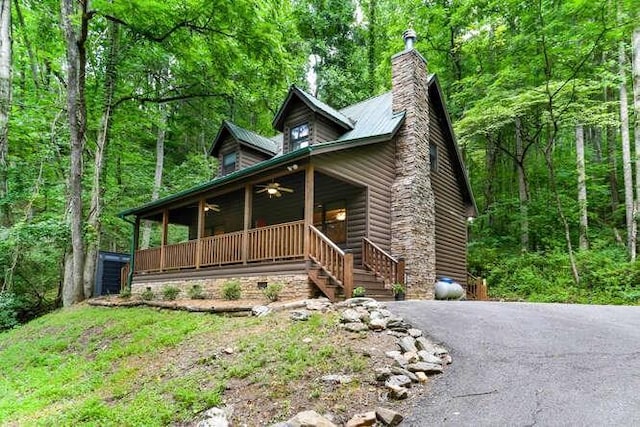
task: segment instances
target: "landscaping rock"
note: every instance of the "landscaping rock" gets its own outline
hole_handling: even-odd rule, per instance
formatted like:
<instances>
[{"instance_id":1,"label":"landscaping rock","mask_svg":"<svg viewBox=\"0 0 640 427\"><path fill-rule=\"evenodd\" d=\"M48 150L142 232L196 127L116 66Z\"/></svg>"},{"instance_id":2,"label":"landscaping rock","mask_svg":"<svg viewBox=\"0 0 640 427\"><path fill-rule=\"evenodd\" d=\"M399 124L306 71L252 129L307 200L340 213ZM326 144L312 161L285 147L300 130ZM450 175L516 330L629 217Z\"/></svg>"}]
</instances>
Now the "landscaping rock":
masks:
<instances>
[{"instance_id":1,"label":"landscaping rock","mask_svg":"<svg viewBox=\"0 0 640 427\"><path fill-rule=\"evenodd\" d=\"M391 369L387 367L382 367L384 368L375 368L374 372L376 376L376 380L380 382L386 381L392 374L392 370Z\"/></svg>"},{"instance_id":2,"label":"landscaping rock","mask_svg":"<svg viewBox=\"0 0 640 427\"><path fill-rule=\"evenodd\" d=\"M261 317L265 316L271 312L272 311L269 307L261 305L257 305L259 306L254 306L251 311L253 316Z\"/></svg>"},{"instance_id":3,"label":"landscaping rock","mask_svg":"<svg viewBox=\"0 0 640 427\"><path fill-rule=\"evenodd\" d=\"M403 353L412 352L417 354L418 350L416 346L416 340L409 336L405 336L407 337L400 338L397 343Z\"/></svg>"},{"instance_id":4,"label":"landscaping rock","mask_svg":"<svg viewBox=\"0 0 640 427\"><path fill-rule=\"evenodd\" d=\"M412 351L408 351L403 354L403 357L406 359L407 363L415 363L420 361L417 352Z\"/></svg>"},{"instance_id":5,"label":"landscaping rock","mask_svg":"<svg viewBox=\"0 0 640 427\"><path fill-rule=\"evenodd\" d=\"M412 382L410 378L408 376L404 375L394 375L390 377L385 381L385 386L389 387L392 386L404 387L410 385Z\"/></svg>"},{"instance_id":6,"label":"landscaping rock","mask_svg":"<svg viewBox=\"0 0 640 427\"><path fill-rule=\"evenodd\" d=\"M285 425L292 427L338 427L334 423L312 410L301 412L295 416L287 421Z\"/></svg>"},{"instance_id":7,"label":"landscaping rock","mask_svg":"<svg viewBox=\"0 0 640 427\"><path fill-rule=\"evenodd\" d=\"M418 352L418 357L419 357L421 361L429 363L439 364L443 364L443 360L439 357L433 354L423 350L422 350Z\"/></svg>"},{"instance_id":8,"label":"landscaping rock","mask_svg":"<svg viewBox=\"0 0 640 427\"><path fill-rule=\"evenodd\" d=\"M432 354L435 354L436 352L435 346L428 340L424 337L422 336L415 339L415 345L418 350L421 350L426 351Z\"/></svg>"},{"instance_id":9,"label":"landscaping rock","mask_svg":"<svg viewBox=\"0 0 640 427\"><path fill-rule=\"evenodd\" d=\"M296 321L306 321L309 319L310 315L309 311L303 310L295 310L290 313L290 316L291 320Z\"/></svg>"},{"instance_id":10,"label":"landscaping rock","mask_svg":"<svg viewBox=\"0 0 640 427\"><path fill-rule=\"evenodd\" d=\"M407 332L411 337L416 338L422 336L422 331L418 329L413 328L409 328Z\"/></svg>"},{"instance_id":11,"label":"landscaping rock","mask_svg":"<svg viewBox=\"0 0 640 427\"><path fill-rule=\"evenodd\" d=\"M394 367L390 368L391 373L397 375L404 375L408 377L413 382L419 382L419 379L417 375L410 371L401 367Z\"/></svg>"},{"instance_id":12,"label":"landscaping rock","mask_svg":"<svg viewBox=\"0 0 640 427\"><path fill-rule=\"evenodd\" d=\"M329 310L332 306L331 301L326 298L319 298L315 299L305 300L305 306L307 310L314 311L321 311L323 312Z\"/></svg>"},{"instance_id":13,"label":"landscaping rock","mask_svg":"<svg viewBox=\"0 0 640 427\"><path fill-rule=\"evenodd\" d=\"M309 337L306 337L301 341L306 344L311 344L309 343L313 342L313 339Z\"/></svg>"},{"instance_id":14,"label":"landscaping rock","mask_svg":"<svg viewBox=\"0 0 640 427\"><path fill-rule=\"evenodd\" d=\"M415 375L418 379L418 382L423 383L424 383L428 382L428 378L426 374L423 372L419 371L415 373Z\"/></svg>"},{"instance_id":15,"label":"landscaping rock","mask_svg":"<svg viewBox=\"0 0 640 427\"><path fill-rule=\"evenodd\" d=\"M326 375L322 377L321 378L322 381L326 383L337 384L347 384L351 382L352 381L352 377L348 375L334 374L329 374L331 375Z\"/></svg>"},{"instance_id":16,"label":"landscaping rock","mask_svg":"<svg viewBox=\"0 0 640 427\"><path fill-rule=\"evenodd\" d=\"M371 426L375 425L376 421L376 412L372 411L369 412L357 414L350 419L346 424L345 427L364 427Z\"/></svg>"},{"instance_id":17,"label":"landscaping rock","mask_svg":"<svg viewBox=\"0 0 640 427\"><path fill-rule=\"evenodd\" d=\"M444 355L440 356L441 359L444 364L448 364L447 365L452 363L452 358L449 353Z\"/></svg>"},{"instance_id":18,"label":"landscaping rock","mask_svg":"<svg viewBox=\"0 0 640 427\"><path fill-rule=\"evenodd\" d=\"M448 350L443 347L439 345L435 345L434 348L434 354L438 356L449 354Z\"/></svg>"},{"instance_id":19,"label":"landscaping rock","mask_svg":"<svg viewBox=\"0 0 640 427\"><path fill-rule=\"evenodd\" d=\"M378 304L376 300L372 298L362 297L356 297L347 299L343 302L338 304L338 306L350 307L357 306L363 306L368 303L374 303Z\"/></svg>"},{"instance_id":20,"label":"landscaping rock","mask_svg":"<svg viewBox=\"0 0 640 427\"><path fill-rule=\"evenodd\" d=\"M389 390L389 396L394 399L400 400L402 399L406 399L408 396L408 391L406 388L398 386L393 384L386 385L386 386Z\"/></svg>"},{"instance_id":21,"label":"landscaping rock","mask_svg":"<svg viewBox=\"0 0 640 427\"><path fill-rule=\"evenodd\" d=\"M438 374L443 372L443 368L442 365L438 364L422 362L415 363L406 365L406 369L412 372L423 372L428 375L429 374Z\"/></svg>"},{"instance_id":22,"label":"landscaping rock","mask_svg":"<svg viewBox=\"0 0 640 427\"><path fill-rule=\"evenodd\" d=\"M403 421L404 417L399 413L393 410L381 407L377 407L375 410L376 418L385 426L394 427L398 425Z\"/></svg>"},{"instance_id":23,"label":"landscaping rock","mask_svg":"<svg viewBox=\"0 0 640 427\"><path fill-rule=\"evenodd\" d=\"M219 408L215 407L207 410L202 414L201 419L196 425L199 427L227 427L230 425L228 419L231 415L233 411L231 407L223 408Z\"/></svg>"},{"instance_id":24,"label":"landscaping rock","mask_svg":"<svg viewBox=\"0 0 640 427\"><path fill-rule=\"evenodd\" d=\"M378 331L386 329L387 325L387 320L383 318L372 318L369 322L369 329L376 331Z\"/></svg>"},{"instance_id":25,"label":"landscaping rock","mask_svg":"<svg viewBox=\"0 0 640 427\"><path fill-rule=\"evenodd\" d=\"M352 332L360 332L367 331L369 327L365 324L361 322L353 322L351 323L345 323L341 325L345 330Z\"/></svg>"},{"instance_id":26,"label":"landscaping rock","mask_svg":"<svg viewBox=\"0 0 640 427\"><path fill-rule=\"evenodd\" d=\"M345 310L341 313L340 320L342 323L346 323L359 322L361 321L361 313L360 313L354 309L349 308Z\"/></svg>"}]
</instances>

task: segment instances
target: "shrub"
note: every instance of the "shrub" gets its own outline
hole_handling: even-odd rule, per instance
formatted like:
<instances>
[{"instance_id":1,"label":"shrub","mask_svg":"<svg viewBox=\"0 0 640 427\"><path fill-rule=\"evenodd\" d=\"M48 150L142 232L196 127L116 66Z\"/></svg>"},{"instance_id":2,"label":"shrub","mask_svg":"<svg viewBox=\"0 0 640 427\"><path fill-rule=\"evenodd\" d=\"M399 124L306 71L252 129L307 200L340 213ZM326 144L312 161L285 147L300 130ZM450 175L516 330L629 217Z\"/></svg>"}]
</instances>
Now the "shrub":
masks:
<instances>
[{"instance_id":1,"label":"shrub","mask_svg":"<svg viewBox=\"0 0 640 427\"><path fill-rule=\"evenodd\" d=\"M279 297L279 295L283 288L283 285L280 283L272 283L267 286L263 291L264 294L267 299L272 302L277 301Z\"/></svg>"},{"instance_id":2,"label":"shrub","mask_svg":"<svg viewBox=\"0 0 640 427\"><path fill-rule=\"evenodd\" d=\"M231 280L224 283L222 289L222 295L224 299L229 300L236 300L240 299L241 295L241 286L239 281L235 280Z\"/></svg>"},{"instance_id":3,"label":"shrub","mask_svg":"<svg viewBox=\"0 0 640 427\"><path fill-rule=\"evenodd\" d=\"M174 286L166 286L163 290L163 296L165 300L175 300L179 294L180 292L179 288L178 288Z\"/></svg>"},{"instance_id":4,"label":"shrub","mask_svg":"<svg viewBox=\"0 0 640 427\"><path fill-rule=\"evenodd\" d=\"M130 288L127 287L120 292L119 297L125 299L130 298L131 296L131 292Z\"/></svg>"},{"instance_id":5,"label":"shrub","mask_svg":"<svg viewBox=\"0 0 640 427\"><path fill-rule=\"evenodd\" d=\"M188 291L188 295L190 299L205 299L205 295L203 291L202 286L198 284L194 284Z\"/></svg>"},{"instance_id":6,"label":"shrub","mask_svg":"<svg viewBox=\"0 0 640 427\"><path fill-rule=\"evenodd\" d=\"M354 297L364 297L365 295L365 288L361 286L360 286L358 287L357 287L353 290L352 295Z\"/></svg>"},{"instance_id":7,"label":"shrub","mask_svg":"<svg viewBox=\"0 0 640 427\"><path fill-rule=\"evenodd\" d=\"M150 287L146 287L148 288L141 294L141 298L146 301L150 301L150 300L154 299L155 296L153 292Z\"/></svg>"},{"instance_id":8,"label":"shrub","mask_svg":"<svg viewBox=\"0 0 640 427\"><path fill-rule=\"evenodd\" d=\"M18 319L18 311L20 303L16 297L12 293L6 292L0 292L0 331L13 328L19 324Z\"/></svg>"}]
</instances>

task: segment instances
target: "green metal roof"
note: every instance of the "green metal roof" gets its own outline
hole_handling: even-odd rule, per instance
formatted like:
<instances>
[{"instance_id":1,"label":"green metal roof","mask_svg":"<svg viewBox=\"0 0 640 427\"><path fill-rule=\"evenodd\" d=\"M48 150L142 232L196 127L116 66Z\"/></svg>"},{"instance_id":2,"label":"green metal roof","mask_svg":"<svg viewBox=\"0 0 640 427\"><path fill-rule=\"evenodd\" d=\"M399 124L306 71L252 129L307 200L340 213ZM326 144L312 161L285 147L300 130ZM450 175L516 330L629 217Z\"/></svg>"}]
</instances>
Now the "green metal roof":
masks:
<instances>
[{"instance_id":1,"label":"green metal roof","mask_svg":"<svg viewBox=\"0 0 640 427\"><path fill-rule=\"evenodd\" d=\"M336 113L344 117L349 116L352 128L334 141L311 145L286 154L279 154L274 157L251 166L217 178L178 193L145 204L141 206L123 211L117 214L121 217L143 213L156 209L162 205L190 197L196 194L220 187L225 184L251 175L284 163L324 152L330 150L345 149L360 143L371 143L392 139L404 119L404 112L393 114L392 105L391 91L345 108ZM278 141L282 142L282 133L269 139L242 128L228 121L224 121L212 147L212 152L218 143L225 128L237 139L256 146L256 142L262 143L266 141L275 148L271 153L276 153L278 149Z\"/></svg>"},{"instance_id":2,"label":"green metal roof","mask_svg":"<svg viewBox=\"0 0 640 427\"><path fill-rule=\"evenodd\" d=\"M214 141L210 150L210 154L214 153L217 147L222 141L226 129L234 138L244 144L252 147L269 154L274 155L278 153L279 146L272 140L256 133L243 128L225 119Z\"/></svg>"},{"instance_id":3,"label":"green metal roof","mask_svg":"<svg viewBox=\"0 0 640 427\"><path fill-rule=\"evenodd\" d=\"M284 122L286 115L287 108L295 95L313 111L319 113L340 126L345 130L352 130L354 124L351 119L315 97L294 85L292 85L286 98L275 117L273 123L274 128L280 131L283 131Z\"/></svg>"}]
</instances>

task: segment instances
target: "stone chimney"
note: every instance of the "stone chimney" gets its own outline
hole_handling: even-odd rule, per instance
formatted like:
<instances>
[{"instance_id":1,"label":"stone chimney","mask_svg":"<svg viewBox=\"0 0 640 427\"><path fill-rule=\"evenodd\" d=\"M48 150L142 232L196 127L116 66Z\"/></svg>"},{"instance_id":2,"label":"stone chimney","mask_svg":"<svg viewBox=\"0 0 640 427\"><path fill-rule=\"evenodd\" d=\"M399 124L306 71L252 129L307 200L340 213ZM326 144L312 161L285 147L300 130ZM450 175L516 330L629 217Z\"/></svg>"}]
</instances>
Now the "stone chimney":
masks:
<instances>
[{"instance_id":1,"label":"stone chimney","mask_svg":"<svg viewBox=\"0 0 640 427\"><path fill-rule=\"evenodd\" d=\"M394 256L404 256L406 263L407 296L411 298L433 298L433 291L436 277L435 242L435 204L431 182L429 158L429 111L427 62L421 54L415 50L416 32L410 29L404 32L405 49L392 57L392 104L394 113L405 112L405 120L396 137L396 177L392 185L391 240L391 251Z\"/></svg>"}]
</instances>

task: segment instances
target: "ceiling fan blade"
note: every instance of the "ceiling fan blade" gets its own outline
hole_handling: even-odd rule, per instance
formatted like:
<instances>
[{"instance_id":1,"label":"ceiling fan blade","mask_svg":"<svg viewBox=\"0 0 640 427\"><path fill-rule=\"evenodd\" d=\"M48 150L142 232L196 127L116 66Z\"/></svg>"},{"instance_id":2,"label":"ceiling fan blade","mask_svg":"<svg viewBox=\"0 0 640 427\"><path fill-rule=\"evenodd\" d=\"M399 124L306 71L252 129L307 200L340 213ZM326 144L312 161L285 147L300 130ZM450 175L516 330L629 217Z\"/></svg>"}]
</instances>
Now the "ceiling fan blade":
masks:
<instances>
[{"instance_id":1,"label":"ceiling fan blade","mask_svg":"<svg viewBox=\"0 0 640 427\"><path fill-rule=\"evenodd\" d=\"M263 188L259 190L256 191L257 194L262 193L268 191L268 188L266 187L264 188Z\"/></svg>"},{"instance_id":2,"label":"ceiling fan blade","mask_svg":"<svg viewBox=\"0 0 640 427\"><path fill-rule=\"evenodd\" d=\"M293 193L294 191L294 190L289 188L283 187L279 187L278 190L281 191L287 192L289 193Z\"/></svg>"},{"instance_id":3,"label":"ceiling fan blade","mask_svg":"<svg viewBox=\"0 0 640 427\"><path fill-rule=\"evenodd\" d=\"M279 191L275 193L275 197L280 198L282 195Z\"/></svg>"}]
</instances>

